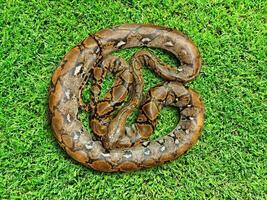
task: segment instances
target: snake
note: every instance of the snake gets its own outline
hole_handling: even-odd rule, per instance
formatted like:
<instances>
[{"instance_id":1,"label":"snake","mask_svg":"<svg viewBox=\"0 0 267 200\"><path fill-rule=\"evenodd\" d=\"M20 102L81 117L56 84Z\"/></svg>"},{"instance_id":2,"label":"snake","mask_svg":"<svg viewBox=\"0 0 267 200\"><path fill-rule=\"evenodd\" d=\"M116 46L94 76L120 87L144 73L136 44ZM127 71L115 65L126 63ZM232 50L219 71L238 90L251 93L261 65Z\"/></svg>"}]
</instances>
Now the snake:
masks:
<instances>
[{"instance_id":1,"label":"snake","mask_svg":"<svg viewBox=\"0 0 267 200\"><path fill-rule=\"evenodd\" d=\"M198 93L184 85L196 78L201 68L201 57L198 49L191 39L183 33L175 29L149 24L123 24L101 30L90 35L70 50L64 57L52 75L48 103L52 131L59 144L69 156L85 166L98 171L111 172L123 172L148 168L159 165L175 159L184 154L196 143L200 136L204 123L204 104ZM179 121L170 133L153 140L148 139L154 131L160 111L166 106L175 107L179 113ZM141 49L133 55L129 63L123 59L111 53L131 47L141 47L161 49L174 55L180 62L180 66L172 66L165 63L148 50ZM149 89L147 94L143 94L144 82L142 67L147 67L162 78L162 82ZM113 86L101 97L101 91L103 82L109 73L114 77ZM91 95L89 102L84 102L82 96L83 90L90 79L91 83L90 91ZM79 115L82 110L89 113L88 121L91 131L84 127ZM136 108L140 108L134 123L128 125L127 120Z\"/></svg>"}]
</instances>

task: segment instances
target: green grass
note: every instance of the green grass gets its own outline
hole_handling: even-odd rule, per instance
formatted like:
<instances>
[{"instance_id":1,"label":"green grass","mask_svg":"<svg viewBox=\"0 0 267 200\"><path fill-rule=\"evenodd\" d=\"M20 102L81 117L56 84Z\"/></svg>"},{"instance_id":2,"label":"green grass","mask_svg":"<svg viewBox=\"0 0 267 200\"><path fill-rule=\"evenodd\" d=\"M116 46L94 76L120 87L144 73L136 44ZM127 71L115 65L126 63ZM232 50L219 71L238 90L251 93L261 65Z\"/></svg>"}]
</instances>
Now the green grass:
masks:
<instances>
[{"instance_id":1,"label":"green grass","mask_svg":"<svg viewBox=\"0 0 267 200\"><path fill-rule=\"evenodd\" d=\"M27 1L0 0L0 199L266 199L267 187L266 132L267 128L266 81L267 70L266 63L266 38L266 1L261 0L229 1L160 1L87 1L71 2L66 0L58 1ZM129 22L144 23L151 23L179 29L192 38L199 48L203 59L203 66L200 76L188 85L200 93L205 103L206 111L205 127L198 143L184 156L170 163L151 169L129 173L102 173L85 168L74 161L59 147L50 130L47 118L47 96L52 74L65 53L88 35L110 26ZM176 112L167 107L161 114L157 127L156 136L166 134L175 123ZM158 82L153 73L146 69L144 74L146 90ZM119 52L122 57L129 59L135 50ZM175 62L160 51L155 51L160 57L170 63Z\"/></svg>"}]
</instances>

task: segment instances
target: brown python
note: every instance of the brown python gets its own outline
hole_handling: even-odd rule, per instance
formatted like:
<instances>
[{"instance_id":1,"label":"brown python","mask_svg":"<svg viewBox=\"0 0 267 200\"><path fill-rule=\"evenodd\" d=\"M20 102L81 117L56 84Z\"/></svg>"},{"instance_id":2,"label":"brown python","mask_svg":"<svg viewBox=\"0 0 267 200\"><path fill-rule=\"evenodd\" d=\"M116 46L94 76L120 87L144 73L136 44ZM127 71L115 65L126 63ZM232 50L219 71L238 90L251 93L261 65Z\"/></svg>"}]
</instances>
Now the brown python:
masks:
<instances>
[{"instance_id":1,"label":"brown python","mask_svg":"<svg viewBox=\"0 0 267 200\"><path fill-rule=\"evenodd\" d=\"M88 37L67 53L53 75L49 96L49 109L52 128L55 136L59 143L71 157L86 166L97 170L110 172L135 170L155 166L174 159L186 152L199 138L204 121L204 106L198 94L191 89L187 89L184 84L194 79L199 73L201 66L201 59L198 49L188 37L179 31L163 27L146 24L125 24L100 31ZM180 120L176 127L168 134L158 139L151 141L147 140L155 128L157 117L163 106L176 106L180 113ZM132 47L148 47L164 49L173 54L180 60L181 65L177 67L169 66L158 59L151 53L143 50L135 53L129 65L125 60L109 54L118 50ZM150 67L158 75L166 81L150 89L147 95L143 96L142 92L144 83L142 73L142 66ZM111 73L116 77L112 87L103 98L99 97L102 83L107 73ZM90 126L94 134L90 135L79 120L78 113L82 109L90 112ZM83 88L89 79L92 79L91 94L91 100L88 105L83 102L81 96ZM125 122L136 106L140 106L140 111L135 123L128 127Z\"/></svg>"}]
</instances>

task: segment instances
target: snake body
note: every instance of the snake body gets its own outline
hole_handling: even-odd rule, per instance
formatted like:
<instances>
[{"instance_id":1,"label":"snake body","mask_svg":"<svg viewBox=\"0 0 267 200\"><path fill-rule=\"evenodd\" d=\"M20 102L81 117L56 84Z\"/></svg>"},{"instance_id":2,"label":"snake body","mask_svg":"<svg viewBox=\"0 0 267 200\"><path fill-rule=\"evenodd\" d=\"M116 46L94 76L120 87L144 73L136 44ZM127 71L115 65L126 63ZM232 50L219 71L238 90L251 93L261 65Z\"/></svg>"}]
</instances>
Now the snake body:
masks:
<instances>
[{"instance_id":1,"label":"snake body","mask_svg":"<svg viewBox=\"0 0 267 200\"><path fill-rule=\"evenodd\" d=\"M84 165L100 171L126 171L152 167L174 159L186 152L198 140L204 121L204 106L198 94L191 89L186 88L184 84L194 79L199 73L201 66L201 58L198 50L189 38L179 31L163 27L145 24L125 24L100 31L88 37L67 53L52 76L52 82L49 95L49 110L53 132L61 147L73 158ZM176 127L168 134L156 140L148 141L149 136L153 133L159 112L163 106L176 106L180 113L180 120ZM111 55L111 53L120 49L143 46L163 49L174 54L181 64L179 67L172 67L162 62L151 53L143 50L136 52L129 65L124 59ZM149 67L158 75L166 81L150 89L144 97L142 93L144 83L142 72L143 65ZM107 73L112 73L116 79L112 87L103 98L99 98L102 83ZM78 113L82 109L90 112L90 126L94 134L90 135L79 120ZM91 100L89 104L83 103L81 96L83 88L89 79L92 79L91 94ZM140 111L135 123L128 127L125 122L136 106L140 106Z\"/></svg>"}]
</instances>

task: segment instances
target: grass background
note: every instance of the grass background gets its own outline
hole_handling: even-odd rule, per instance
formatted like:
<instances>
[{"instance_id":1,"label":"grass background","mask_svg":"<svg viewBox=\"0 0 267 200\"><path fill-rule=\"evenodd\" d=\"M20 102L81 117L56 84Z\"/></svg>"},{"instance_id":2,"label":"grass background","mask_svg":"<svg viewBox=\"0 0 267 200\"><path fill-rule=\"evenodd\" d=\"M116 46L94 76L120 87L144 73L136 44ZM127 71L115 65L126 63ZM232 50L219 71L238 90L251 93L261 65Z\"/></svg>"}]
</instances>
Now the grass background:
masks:
<instances>
[{"instance_id":1,"label":"grass background","mask_svg":"<svg viewBox=\"0 0 267 200\"><path fill-rule=\"evenodd\" d=\"M266 179L266 125L266 76L267 72L266 61L266 9L266 1L213 1L151 1L68 1L6 1L0 0L0 199L266 199L267 186ZM56 142L49 127L47 116L47 93L52 74L65 53L88 35L107 27L130 22L141 23L151 23L179 29L192 38L199 48L203 59L203 66L200 76L188 85L200 93L205 103L206 111L205 129L199 141L188 154L170 163L151 169L130 173L106 173L96 172L86 168L69 158ZM172 108L167 108L161 113L155 136L163 135L175 125L177 113ZM149 70L145 70L145 85L146 89L160 81ZM162 59L170 63L174 63L173 59L159 51L155 51ZM127 59L136 51L131 49L118 54Z\"/></svg>"}]
</instances>

